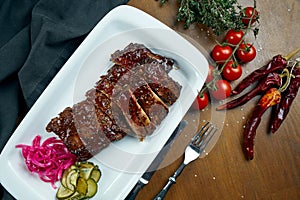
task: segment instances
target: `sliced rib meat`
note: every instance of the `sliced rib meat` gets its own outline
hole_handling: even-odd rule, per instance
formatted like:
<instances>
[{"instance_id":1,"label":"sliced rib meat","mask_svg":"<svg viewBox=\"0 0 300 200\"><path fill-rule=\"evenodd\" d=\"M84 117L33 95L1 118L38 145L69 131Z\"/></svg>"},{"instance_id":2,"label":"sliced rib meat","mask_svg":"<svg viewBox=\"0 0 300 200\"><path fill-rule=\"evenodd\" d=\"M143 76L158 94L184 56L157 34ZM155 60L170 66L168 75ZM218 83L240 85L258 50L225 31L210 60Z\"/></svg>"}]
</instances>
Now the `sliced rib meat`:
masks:
<instances>
[{"instance_id":1,"label":"sliced rib meat","mask_svg":"<svg viewBox=\"0 0 300 200\"><path fill-rule=\"evenodd\" d=\"M110 141L106 137L101 130L98 123L95 120L95 112L89 104L85 104L85 102L81 102L72 106L76 109L74 113L72 108L68 107L61 112L58 117L53 118L48 124L46 128L47 132L53 132L60 137L70 152L76 155L79 160L86 160L90 158L108 145Z\"/></svg>"},{"instance_id":2,"label":"sliced rib meat","mask_svg":"<svg viewBox=\"0 0 300 200\"><path fill-rule=\"evenodd\" d=\"M132 135L133 133L131 128L126 121L126 120L123 115L121 110L117 107L113 110L112 109L112 103L111 98L102 92L98 90L93 88L94 89L89 90L86 94L87 99L95 104L97 112L101 113L105 113L107 115L103 115L103 117L109 117L110 119L110 126L113 131L120 133L116 135L116 139L109 137L111 141L119 140L118 139L118 137L121 137L127 134ZM107 123L107 120L102 120L103 122ZM101 119L100 114L99 117L99 121L101 121ZM105 129L108 130L110 129Z\"/></svg>"},{"instance_id":3,"label":"sliced rib meat","mask_svg":"<svg viewBox=\"0 0 300 200\"><path fill-rule=\"evenodd\" d=\"M171 106L178 98L180 94L182 86L177 82L175 81L168 75L160 64L156 62L151 62L153 63L143 65L143 70L140 75L143 75L144 79L147 80L149 85L154 92L169 106Z\"/></svg>"},{"instance_id":4,"label":"sliced rib meat","mask_svg":"<svg viewBox=\"0 0 300 200\"><path fill-rule=\"evenodd\" d=\"M118 50L114 53L111 56L111 60L115 63L119 65L126 66L132 66L138 64L142 65L143 64L147 63L156 62L160 63L165 71L168 72L172 69L174 64L174 60L171 59L157 54L155 54L142 44L132 43L131 43L122 50Z\"/></svg>"},{"instance_id":5,"label":"sliced rib meat","mask_svg":"<svg viewBox=\"0 0 300 200\"><path fill-rule=\"evenodd\" d=\"M77 156L79 160L87 160L107 146L110 142L122 139L126 135L133 135L142 140L148 135L152 134L156 128L168 114L169 108L178 98L180 94L181 88L180 84L173 80L168 74L173 67L174 61L171 59L154 53L141 44L135 44L131 43L123 50L117 51L111 55L111 59L114 64L100 79L92 89L86 92L86 99L74 105L65 109L56 117L49 122L46 128L47 132L53 132L63 140L69 150Z\"/></svg>"},{"instance_id":6,"label":"sliced rib meat","mask_svg":"<svg viewBox=\"0 0 300 200\"><path fill-rule=\"evenodd\" d=\"M131 126L142 126L146 129L146 134L141 127L135 130L137 136L142 139L147 135L145 134L151 135L155 129L161 122L164 119L168 112L168 107L152 90L145 79L143 77L141 73L143 66L138 65L128 70L119 80L115 86L113 90L112 99L113 102L117 102L117 104L121 109L123 113L125 113L127 121Z\"/></svg>"},{"instance_id":7,"label":"sliced rib meat","mask_svg":"<svg viewBox=\"0 0 300 200\"><path fill-rule=\"evenodd\" d=\"M127 122L128 123L129 123L131 127L134 132L134 136L138 137L141 140L146 137L147 133L151 131L151 129L155 128L151 122L147 115L141 107L137 102L137 101L130 90L124 90L118 95L114 97L113 98L113 108L119 107L121 110ZM132 116L131 113L136 113Z\"/></svg>"},{"instance_id":8,"label":"sliced rib meat","mask_svg":"<svg viewBox=\"0 0 300 200\"><path fill-rule=\"evenodd\" d=\"M148 81L144 75L144 70L145 66L143 65L137 65L131 69L131 77L129 81L127 81L131 86L133 93L137 100L147 115L150 119L150 121L156 125L156 126L159 125L169 112L168 107L156 94L151 88L148 83Z\"/></svg>"},{"instance_id":9,"label":"sliced rib meat","mask_svg":"<svg viewBox=\"0 0 300 200\"><path fill-rule=\"evenodd\" d=\"M110 124L109 119L102 117L106 115L96 111L94 104L90 101L84 100L74 105L72 109L74 122L77 132L80 138L84 144L87 150L93 155L97 153L102 149L107 146L110 142L110 137L115 137L116 133L112 130L105 130L110 128ZM99 118L103 121L99 123ZM108 133L111 135L106 135ZM108 123L104 123L104 121Z\"/></svg>"}]
</instances>

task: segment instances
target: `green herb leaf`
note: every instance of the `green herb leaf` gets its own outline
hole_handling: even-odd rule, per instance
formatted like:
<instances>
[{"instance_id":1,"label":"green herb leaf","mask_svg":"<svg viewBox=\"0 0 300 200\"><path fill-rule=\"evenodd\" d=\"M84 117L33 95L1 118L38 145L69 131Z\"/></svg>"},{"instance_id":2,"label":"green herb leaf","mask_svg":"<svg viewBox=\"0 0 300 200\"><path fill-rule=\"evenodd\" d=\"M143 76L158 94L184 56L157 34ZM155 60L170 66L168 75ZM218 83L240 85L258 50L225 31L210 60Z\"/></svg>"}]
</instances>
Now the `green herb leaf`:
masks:
<instances>
[{"instance_id":1,"label":"green herb leaf","mask_svg":"<svg viewBox=\"0 0 300 200\"><path fill-rule=\"evenodd\" d=\"M187 28L194 23L203 24L212 29L215 35L219 35L224 33L230 29L241 29L243 26L240 13L241 11L241 5L235 0L179 0L179 7L177 16L177 20L185 23L183 27ZM163 4L168 0L160 0L161 4Z\"/></svg>"}]
</instances>

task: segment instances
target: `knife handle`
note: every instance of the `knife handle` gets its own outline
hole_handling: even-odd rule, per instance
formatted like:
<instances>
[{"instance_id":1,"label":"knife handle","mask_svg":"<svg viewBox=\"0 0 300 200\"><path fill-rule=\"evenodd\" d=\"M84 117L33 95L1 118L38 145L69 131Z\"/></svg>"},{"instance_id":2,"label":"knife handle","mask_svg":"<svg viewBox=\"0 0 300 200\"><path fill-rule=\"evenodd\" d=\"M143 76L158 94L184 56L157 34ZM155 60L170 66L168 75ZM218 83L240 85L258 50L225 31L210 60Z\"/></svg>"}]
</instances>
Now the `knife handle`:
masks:
<instances>
[{"instance_id":1,"label":"knife handle","mask_svg":"<svg viewBox=\"0 0 300 200\"><path fill-rule=\"evenodd\" d=\"M160 200L164 199L165 196L172 185L176 183L176 179L181 173L186 165L187 164L182 163L178 169L176 171L173 176L169 177L168 181L166 185L164 187L158 194L154 199L155 200Z\"/></svg>"},{"instance_id":2,"label":"knife handle","mask_svg":"<svg viewBox=\"0 0 300 200\"><path fill-rule=\"evenodd\" d=\"M125 199L126 200L135 200L136 197L139 192L144 186L145 184L140 181L138 181L138 182L135 186L127 196Z\"/></svg>"}]
</instances>

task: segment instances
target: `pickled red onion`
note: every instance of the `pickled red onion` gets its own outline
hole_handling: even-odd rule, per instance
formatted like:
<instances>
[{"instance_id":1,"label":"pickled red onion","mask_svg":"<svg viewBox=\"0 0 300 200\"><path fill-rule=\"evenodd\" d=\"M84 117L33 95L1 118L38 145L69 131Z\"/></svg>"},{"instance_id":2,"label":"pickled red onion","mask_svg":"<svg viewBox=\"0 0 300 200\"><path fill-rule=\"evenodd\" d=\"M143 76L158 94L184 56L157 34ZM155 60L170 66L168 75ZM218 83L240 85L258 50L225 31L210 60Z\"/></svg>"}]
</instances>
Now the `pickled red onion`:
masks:
<instances>
[{"instance_id":1,"label":"pickled red onion","mask_svg":"<svg viewBox=\"0 0 300 200\"><path fill-rule=\"evenodd\" d=\"M22 154L25 159L25 163L29 171L38 174L40 179L46 182L51 182L52 187L56 189L55 182L61 179L63 171L68 168L77 161L77 157L74 154L70 153L62 141L53 137L46 139L41 145L41 136L37 135L33 140L31 145L19 144L15 146L22 149Z\"/></svg>"}]
</instances>

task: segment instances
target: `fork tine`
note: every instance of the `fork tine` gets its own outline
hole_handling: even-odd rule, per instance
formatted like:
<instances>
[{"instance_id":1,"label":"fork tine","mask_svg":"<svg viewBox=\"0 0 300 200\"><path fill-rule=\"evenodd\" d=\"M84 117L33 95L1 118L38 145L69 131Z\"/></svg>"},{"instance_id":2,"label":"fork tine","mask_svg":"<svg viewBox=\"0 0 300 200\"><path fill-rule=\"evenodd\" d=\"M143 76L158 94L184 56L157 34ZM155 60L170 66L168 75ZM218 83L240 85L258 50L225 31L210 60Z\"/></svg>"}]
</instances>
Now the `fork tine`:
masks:
<instances>
[{"instance_id":1,"label":"fork tine","mask_svg":"<svg viewBox=\"0 0 300 200\"><path fill-rule=\"evenodd\" d=\"M197 136L193 138L192 143L194 145L202 149L204 149L213 137L215 133L216 133L218 129L212 124L208 122L208 123L205 124L196 135Z\"/></svg>"},{"instance_id":2,"label":"fork tine","mask_svg":"<svg viewBox=\"0 0 300 200\"><path fill-rule=\"evenodd\" d=\"M199 147L200 147L200 151L203 151L206 147L217 131L218 129L215 127L213 125L211 130L210 128L209 134L208 132L205 138L206 139L203 139ZM209 138L206 137L210 136L209 137ZM205 144L202 144L203 143Z\"/></svg>"},{"instance_id":3,"label":"fork tine","mask_svg":"<svg viewBox=\"0 0 300 200\"><path fill-rule=\"evenodd\" d=\"M192 138L191 141L194 142L201 139L203 137L203 133L207 132L205 131L207 130L203 130L211 123L208 122L203 126L202 127Z\"/></svg>"}]
</instances>

